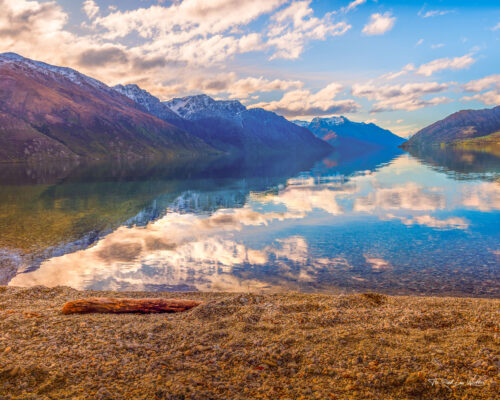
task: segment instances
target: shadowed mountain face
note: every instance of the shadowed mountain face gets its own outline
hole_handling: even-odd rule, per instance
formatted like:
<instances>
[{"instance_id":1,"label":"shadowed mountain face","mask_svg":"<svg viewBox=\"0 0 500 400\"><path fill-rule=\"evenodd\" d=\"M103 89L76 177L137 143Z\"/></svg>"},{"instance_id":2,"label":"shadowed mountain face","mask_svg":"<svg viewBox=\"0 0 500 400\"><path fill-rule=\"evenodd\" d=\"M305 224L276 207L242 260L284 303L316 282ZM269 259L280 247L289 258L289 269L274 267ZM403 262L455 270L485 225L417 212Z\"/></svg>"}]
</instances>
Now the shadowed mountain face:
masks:
<instances>
[{"instance_id":1,"label":"shadowed mountain face","mask_svg":"<svg viewBox=\"0 0 500 400\"><path fill-rule=\"evenodd\" d=\"M172 158L197 156L215 151L203 142L180 129L138 109L133 101L102 83L68 68L57 67L27 59L12 53L0 54L0 161L21 161L33 159L103 158L124 157L129 158L152 157Z\"/></svg>"},{"instance_id":2,"label":"shadowed mountain face","mask_svg":"<svg viewBox=\"0 0 500 400\"><path fill-rule=\"evenodd\" d=\"M380 150L384 148L391 148L396 147L403 143L404 139L387 130L381 128L372 123L369 124L353 122L344 117L334 117L330 118L314 118L310 123L305 121L294 121L297 125L302 126L308 129L319 138L323 139L333 146L353 155Z\"/></svg>"},{"instance_id":3,"label":"shadowed mountain face","mask_svg":"<svg viewBox=\"0 0 500 400\"><path fill-rule=\"evenodd\" d=\"M200 95L174 99L170 101L161 103L158 99L135 85L119 85L114 88L136 102L138 106L155 116L177 126L198 137L216 149L238 156L244 155L250 158L258 156L280 153L317 153L322 155L331 151L331 146L317 139L308 131L291 123L282 117L262 109L248 109L238 101L217 101L206 95Z\"/></svg>"},{"instance_id":4,"label":"shadowed mountain face","mask_svg":"<svg viewBox=\"0 0 500 400\"><path fill-rule=\"evenodd\" d=\"M439 145L442 143L448 144L456 141L470 139L485 136L500 131L500 106L491 109L473 110L463 110L453 114L419 131L409 140L403 144L403 148L434 146Z\"/></svg>"}]
</instances>

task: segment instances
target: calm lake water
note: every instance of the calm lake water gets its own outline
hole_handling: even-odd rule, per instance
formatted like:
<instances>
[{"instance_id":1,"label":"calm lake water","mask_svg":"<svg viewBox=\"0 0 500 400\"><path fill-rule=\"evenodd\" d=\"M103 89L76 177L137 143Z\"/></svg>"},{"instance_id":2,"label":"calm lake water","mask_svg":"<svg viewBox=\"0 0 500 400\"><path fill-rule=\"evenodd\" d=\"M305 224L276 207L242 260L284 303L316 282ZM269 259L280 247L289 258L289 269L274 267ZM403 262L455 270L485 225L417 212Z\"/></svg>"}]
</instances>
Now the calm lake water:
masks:
<instances>
[{"instance_id":1,"label":"calm lake water","mask_svg":"<svg viewBox=\"0 0 500 400\"><path fill-rule=\"evenodd\" d=\"M347 292L371 290L388 293L500 297L500 159L488 154L437 151L433 154L412 154L385 151L348 159L334 154L321 161L242 163L192 166L90 165L0 166L0 282L14 286L65 285L80 289L146 290L261 291Z\"/></svg>"}]
</instances>

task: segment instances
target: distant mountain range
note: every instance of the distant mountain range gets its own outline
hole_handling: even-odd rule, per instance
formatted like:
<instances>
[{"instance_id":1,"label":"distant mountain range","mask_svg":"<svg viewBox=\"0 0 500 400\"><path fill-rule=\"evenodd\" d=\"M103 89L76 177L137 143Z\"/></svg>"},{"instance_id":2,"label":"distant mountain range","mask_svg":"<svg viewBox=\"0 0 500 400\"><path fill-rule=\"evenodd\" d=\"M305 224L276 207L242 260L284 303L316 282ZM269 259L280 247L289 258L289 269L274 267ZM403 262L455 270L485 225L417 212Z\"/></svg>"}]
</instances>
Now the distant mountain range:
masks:
<instances>
[{"instance_id":1,"label":"distant mountain range","mask_svg":"<svg viewBox=\"0 0 500 400\"><path fill-rule=\"evenodd\" d=\"M101 82L68 68L57 67L28 59L12 53L0 54L0 161L19 161L31 159L92 158L96 159L121 157L134 158L158 156L164 158L197 157L203 154L217 153L214 149L199 139L185 132L181 129L139 109L134 102Z\"/></svg>"},{"instance_id":2,"label":"distant mountain range","mask_svg":"<svg viewBox=\"0 0 500 400\"><path fill-rule=\"evenodd\" d=\"M444 119L434 123L418 132L401 146L406 149L418 147L424 147L457 144L461 143L466 144L468 140L474 140L470 144L481 145L481 141L474 138L482 138L500 132L500 106L491 109L471 110L463 110L450 115ZM498 134L484 141L490 143L496 140L498 143Z\"/></svg>"},{"instance_id":3,"label":"distant mountain range","mask_svg":"<svg viewBox=\"0 0 500 400\"><path fill-rule=\"evenodd\" d=\"M297 120L293 122L299 126L307 128L319 138L327 142L341 151L345 151L351 153L361 153L379 150L383 148L396 147L402 144L406 140L389 131L378 126L372 123L359 123L348 120L346 117L340 116L341 117L322 118L316 117L310 122Z\"/></svg>"},{"instance_id":4,"label":"distant mountain range","mask_svg":"<svg viewBox=\"0 0 500 400\"><path fill-rule=\"evenodd\" d=\"M278 152L302 154L307 152L325 154L332 150L330 146L317 138L306 129L297 126L279 115L259 108L248 109L237 100L218 101L204 94L173 99L166 102L162 102L151 94L135 85L118 86L114 88L131 99L154 116L179 127L202 140L216 149L235 155L244 155L248 157L274 154Z\"/></svg>"},{"instance_id":5,"label":"distant mountain range","mask_svg":"<svg viewBox=\"0 0 500 400\"><path fill-rule=\"evenodd\" d=\"M306 129L299 127L274 113L259 109L248 109L237 101L217 101L205 95L187 97L164 103L136 85L109 87L105 84L69 68L58 67L28 59L13 53L0 54L0 161L20 161L38 159L51 159L82 158L99 159L124 157L130 159L140 158L185 159L220 155L257 156L279 154L290 157L299 155L326 154L332 150L331 146L317 138Z\"/></svg>"}]
</instances>

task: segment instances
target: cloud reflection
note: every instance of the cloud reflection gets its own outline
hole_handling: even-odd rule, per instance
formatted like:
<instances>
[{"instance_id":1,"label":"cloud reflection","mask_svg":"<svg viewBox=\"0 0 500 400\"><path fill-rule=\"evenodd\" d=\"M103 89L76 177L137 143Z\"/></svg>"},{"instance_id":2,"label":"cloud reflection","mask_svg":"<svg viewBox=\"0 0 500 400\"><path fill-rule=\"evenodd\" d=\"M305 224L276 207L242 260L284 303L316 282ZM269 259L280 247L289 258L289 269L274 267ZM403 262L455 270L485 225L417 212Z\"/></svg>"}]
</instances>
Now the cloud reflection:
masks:
<instances>
[{"instance_id":1,"label":"cloud reflection","mask_svg":"<svg viewBox=\"0 0 500 400\"><path fill-rule=\"evenodd\" d=\"M294 226L302 220L306 222L318 210L328 214L330 226L334 226L339 219L371 215L382 221L390 219L399 220L405 226L421 225L437 230L469 230L470 222L464 218L451 216L444 219L432 214L437 211L458 209L465 207L482 211L500 209L500 186L496 183L462 183L462 195L458 196L452 191L411 181L401 184L383 180L385 170L402 171L408 167L408 160L402 157L402 165L398 167L398 161L376 172L356 175L346 179L336 177L324 178L307 177L291 179L283 186L270 191L250 194L244 207L220 209L210 214L171 212L144 227L121 227L103 238L90 248L46 260L38 270L17 275L10 281L10 285L26 286L41 285L51 286L66 285L78 288L145 290L152 287L168 290L178 289L243 291L252 290L276 290L306 283L314 284L320 275L334 276L351 271L355 267L339 250L330 250L329 257L316 256L310 248L318 245L311 236L295 234L292 228L271 238L265 235L269 227ZM373 273L389 272L395 270L397 265L380 255L372 255L367 251L358 262ZM365 277L350 277L364 283ZM253 240L248 240L248 234L253 235Z\"/></svg>"}]
</instances>

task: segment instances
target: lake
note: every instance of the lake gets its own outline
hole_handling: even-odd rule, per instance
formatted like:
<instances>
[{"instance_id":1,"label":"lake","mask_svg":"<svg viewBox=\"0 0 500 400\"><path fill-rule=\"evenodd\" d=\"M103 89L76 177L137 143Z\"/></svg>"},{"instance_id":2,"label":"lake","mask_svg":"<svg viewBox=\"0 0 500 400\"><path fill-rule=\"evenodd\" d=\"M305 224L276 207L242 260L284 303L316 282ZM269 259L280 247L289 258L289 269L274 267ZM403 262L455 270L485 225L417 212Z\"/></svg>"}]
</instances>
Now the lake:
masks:
<instances>
[{"instance_id":1,"label":"lake","mask_svg":"<svg viewBox=\"0 0 500 400\"><path fill-rule=\"evenodd\" d=\"M84 165L0 165L0 283L15 286L64 285L79 289L173 291L288 291L345 293L363 291L374 291L392 294L420 294L495 297L500 296L500 159L490 154L439 150L409 154L395 150L361 155L355 159L333 154L323 160L295 160L239 161L207 165L150 165L123 163Z\"/></svg>"}]
</instances>

